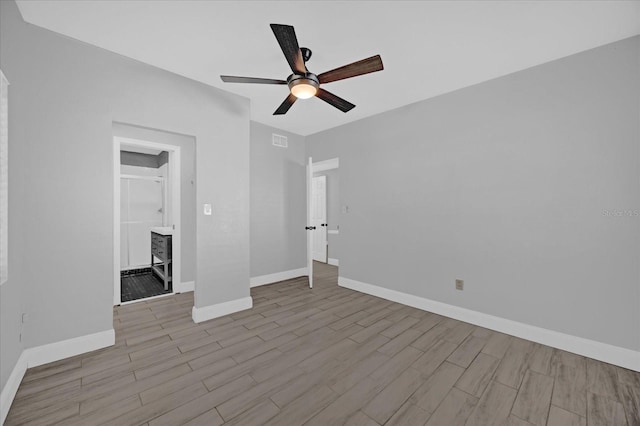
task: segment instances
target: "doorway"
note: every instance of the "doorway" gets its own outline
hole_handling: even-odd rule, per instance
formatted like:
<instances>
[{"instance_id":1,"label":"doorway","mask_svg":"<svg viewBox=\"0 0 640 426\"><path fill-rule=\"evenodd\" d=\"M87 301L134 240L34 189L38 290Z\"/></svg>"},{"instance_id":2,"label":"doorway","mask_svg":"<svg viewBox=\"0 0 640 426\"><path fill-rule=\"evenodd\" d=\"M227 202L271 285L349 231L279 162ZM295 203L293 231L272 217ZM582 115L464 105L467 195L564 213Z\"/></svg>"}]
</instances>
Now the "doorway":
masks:
<instances>
[{"instance_id":1,"label":"doorway","mask_svg":"<svg viewBox=\"0 0 640 426\"><path fill-rule=\"evenodd\" d=\"M335 158L314 163L313 159L309 156L307 166L307 265L309 280L309 286L313 288L314 272L314 261L338 266L338 258L333 258L331 246L338 240L339 231L338 216L335 212L331 215L332 210L339 211L339 204L337 172L339 168L339 159ZM333 190L330 188L334 185ZM326 175L333 174L333 176Z\"/></svg>"},{"instance_id":2,"label":"doorway","mask_svg":"<svg viewBox=\"0 0 640 426\"><path fill-rule=\"evenodd\" d=\"M315 176L315 173L312 179L312 194L313 202L311 223L314 228L313 233L313 260L325 263L327 263L328 254L327 239L327 205L326 201L327 195L327 189L326 184L327 178L325 175Z\"/></svg>"},{"instance_id":3,"label":"doorway","mask_svg":"<svg viewBox=\"0 0 640 426\"><path fill-rule=\"evenodd\" d=\"M174 283L180 283L181 272L180 157L180 147L151 141L119 137L113 138L114 177L114 267L113 274L114 296L114 306L174 293Z\"/></svg>"},{"instance_id":4,"label":"doorway","mask_svg":"<svg viewBox=\"0 0 640 426\"><path fill-rule=\"evenodd\" d=\"M166 172L168 168L166 163L159 167L155 160L158 156L167 155L166 151L156 153L141 153L127 150L123 147L121 153L120 196L120 231L121 249L120 253L121 289L121 303L172 293L172 282L168 280L165 285L153 268L153 262L149 265L149 249L152 230L170 230L167 226L167 191L165 183ZM130 160L136 159L145 160L144 166Z\"/></svg>"}]
</instances>

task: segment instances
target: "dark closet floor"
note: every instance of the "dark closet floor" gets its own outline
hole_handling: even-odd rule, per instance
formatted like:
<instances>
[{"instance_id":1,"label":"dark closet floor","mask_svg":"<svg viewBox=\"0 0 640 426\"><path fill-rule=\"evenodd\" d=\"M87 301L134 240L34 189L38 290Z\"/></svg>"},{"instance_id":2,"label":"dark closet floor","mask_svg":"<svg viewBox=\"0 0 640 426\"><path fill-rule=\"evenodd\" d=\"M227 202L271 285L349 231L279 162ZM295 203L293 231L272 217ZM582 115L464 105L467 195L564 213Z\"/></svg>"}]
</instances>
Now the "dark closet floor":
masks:
<instances>
[{"instance_id":1,"label":"dark closet floor","mask_svg":"<svg viewBox=\"0 0 640 426\"><path fill-rule=\"evenodd\" d=\"M148 269L134 274L122 274L121 279L121 301L125 302L166 294L171 293L171 288L168 290L164 290L164 285L162 281Z\"/></svg>"}]
</instances>

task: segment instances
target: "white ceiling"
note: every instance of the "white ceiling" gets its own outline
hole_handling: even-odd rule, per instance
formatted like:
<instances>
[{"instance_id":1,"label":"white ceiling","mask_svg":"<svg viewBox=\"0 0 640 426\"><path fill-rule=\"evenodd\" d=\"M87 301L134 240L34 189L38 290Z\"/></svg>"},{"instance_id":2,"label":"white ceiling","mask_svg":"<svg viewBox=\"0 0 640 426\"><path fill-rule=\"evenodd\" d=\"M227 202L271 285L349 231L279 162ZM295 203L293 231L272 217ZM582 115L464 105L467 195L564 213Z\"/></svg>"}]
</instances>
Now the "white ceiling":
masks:
<instances>
[{"instance_id":1,"label":"white ceiling","mask_svg":"<svg viewBox=\"0 0 640 426\"><path fill-rule=\"evenodd\" d=\"M317 2L255 1L83 1L19 0L18 4L24 18L28 22L103 48L249 98L253 120L303 135L307 135L595 47L640 34L640 1L321 1ZM221 82L219 74L285 79L290 71L270 28L269 23L294 25L301 47L311 48L313 56L306 66L316 74L380 53L385 67L385 71L327 84L324 88L358 106L345 114L318 99L299 100L284 117L271 115L289 93L286 86L227 84Z\"/></svg>"}]
</instances>

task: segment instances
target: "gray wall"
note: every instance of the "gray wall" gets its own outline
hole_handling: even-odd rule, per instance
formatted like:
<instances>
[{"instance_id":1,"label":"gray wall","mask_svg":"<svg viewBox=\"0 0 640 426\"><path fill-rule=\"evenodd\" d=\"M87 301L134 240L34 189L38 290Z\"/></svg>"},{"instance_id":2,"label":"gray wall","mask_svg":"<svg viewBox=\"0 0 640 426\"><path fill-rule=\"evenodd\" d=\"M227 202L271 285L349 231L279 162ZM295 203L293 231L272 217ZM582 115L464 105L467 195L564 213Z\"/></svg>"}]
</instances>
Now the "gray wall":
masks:
<instances>
[{"instance_id":1,"label":"gray wall","mask_svg":"<svg viewBox=\"0 0 640 426\"><path fill-rule=\"evenodd\" d=\"M250 152L251 180L251 276L254 277L306 267L306 235L304 230L306 219L306 201L305 144L304 137L251 121L251 147ZM283 148L272 145L272 133L288 136L288 148Z\"/></svg>"},{"instance_id":2,"label":"gray wall","mask_svg":"<svg viewBox=\"0 0 640 426\"><path fill-rule=\"evenodd\" d=\"M341 235L340 276L633 350L640 350L640 296L639 291L640 217L609 217L604 211L640 209L640 126L640 37L634 37L307 137L308 153L315 161L340 157L341 199L351 210L340 219ZM454 290L454 279L465 279L465 291Z\"/></svg>"},{"instance_id":3,"label":"gray wall","mask_svg":"<svg viewBox=\"0 0 640 426\"><path fill-rule=\"evenodd\" d=\"M326 176L327 200L326 199L327 211L327 221L329 230L337 230L339 226L340 216L340 204L339 181L339 169L328 170L314 173L314 176ZM340 236L333 234L327 234L328 248L328 258L339 259L339 242Z\"/></svg>"},{"instance_id":4,"label":"gray wall","mask_svg":"<svg viewBox=\"0 0 640 426\"><path fill-rule=\"evenodd\" d=\"M113 135L136 139L152 141L181 147L181 211L182 231L181 240L182 259L181 282L195 281L196 273L196 184L195 155L195 137L144 128L120 123L113 123ZM159 166L167 162L167 155L162 153L154 157Z\"/></svg>"},{"instance_id":5,"label":"gray wall","mask_svg":"<svg viewBox=\"0 0 640 426\"><path fill-rule=\"evenodd\" d=\"M5 312L4 305L21 305L31 315L22 340L27 348L112 329L113 212L112 122L120 122L194 136L196 140L197 204L213 203L213 216L197 215L195 305L202 307L249 296L249 100L140 63L25 23L13 1L1 1L0 6L0 66L10 82L10 257L11 280L2 290L2 383L20 351L16 332L19 310L12 308Z\"/></svg>"}]
</instances>

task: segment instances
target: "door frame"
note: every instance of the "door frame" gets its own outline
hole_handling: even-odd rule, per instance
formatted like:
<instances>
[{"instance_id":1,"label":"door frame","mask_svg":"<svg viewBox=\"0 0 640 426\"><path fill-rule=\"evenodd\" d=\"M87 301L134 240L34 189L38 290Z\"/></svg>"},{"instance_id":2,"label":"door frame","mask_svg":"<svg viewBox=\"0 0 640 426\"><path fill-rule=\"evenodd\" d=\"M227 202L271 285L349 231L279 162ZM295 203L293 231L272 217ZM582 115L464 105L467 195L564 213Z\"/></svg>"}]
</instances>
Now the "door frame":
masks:
<instances>
[{"instance_id":1,"label":"door frame","mask_svg":"<svg viewBox=\"0 0 640 426\"><path fill-rule=\"evenodd\" d=\"M333 169L338 169L339 167L339 157L338 157L330 159L321 161L313 163L312 164L312 169L313 173L330 170Z\"/></svg>"},{"instance_id":2,"label":"door frame","mask_svg":"<svg viewBox=\"0 0 640 426\"><path fill-rule=\"evenodd\" d=\"M312 190L313 170L312 157L308 157L306 168L306 221L305 230L307 238L306 242L307 244L307 265L308 285L311 290L313 286L313 232L309 232L312 230L312 207L313 209Z\"/></svg>"},{"instance_id":3,"label":"door frame","mask_svg":"<svg viewBox=\"0 0 640 426\"><path fill-rule=\"evenodd\" d=\"M317 191L316 184L317 180L324 181L324 197L325 201L324 210L324 218L323 223L319 225L320 229L314 224L312 220L312 226L316 226L314 239L315 244L315 237L319 237L322 235L318 235L318 231L322 231L324 235L324 245L323 249L324 255L319 255L325 260L317 260L318 252L314 250L314 260L324 263L328 263L328 242L327 229L324 224L327 220L327 196L326 175L316 176L312 176L312 192ZM311 211L314 212L315 208ZM314 215L312 213L312 219ZM315 202L315 196L314 199Z\"/></svg>"},{"instance_id":4,"label":"door frame","mask_svg":"<svg viewBox=\"0 0 640 426\"><path fill-rule=\"evenodd\" d=\"M312 157L307 157L312 170L308 173L312 178L314 173L328 170L337 169L339 168L339 157L337 157L317 162L312 162ZM313 233L306 231L307 241L308 274L309 278L310 287L312 287L313 279L313 260L312 245ZM308 178L307 187L307 226L311 226L310 212L313 207L312 186Z\"/></svg>"},{"instance_id":5,"label":"door frame","mask_svg":"<svg viewBox=\"0 0 640 426\"><path fill-rule=\"evenodd\" d=\"M114 207L113 236L113 274L114 306L122 304L121 300L120 259L120 245L121 241L120 230L120 180L121 176L120 169L121 164L120 157L121 145L143 148L155 149L168 152L169 176L167 180L167 186L171 185L172 200L171 205L171 212L173 220L172 255L172 283L173 293L181 284L181 196L180 192L181 182L181 150L180 146L161 143L145 140L114 136L113 141L113 203Z\"/></svg>"}]
</instances>

